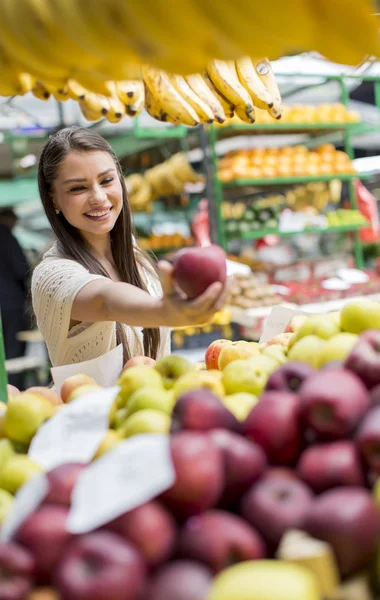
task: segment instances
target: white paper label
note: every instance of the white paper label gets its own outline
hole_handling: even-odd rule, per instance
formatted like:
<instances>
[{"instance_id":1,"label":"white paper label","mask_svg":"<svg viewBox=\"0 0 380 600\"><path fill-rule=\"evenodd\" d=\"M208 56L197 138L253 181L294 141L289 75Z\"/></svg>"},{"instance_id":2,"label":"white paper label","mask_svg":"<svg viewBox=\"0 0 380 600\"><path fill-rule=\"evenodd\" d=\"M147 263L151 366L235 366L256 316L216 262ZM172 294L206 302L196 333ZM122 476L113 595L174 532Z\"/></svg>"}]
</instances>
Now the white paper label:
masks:
<instances>
[{"instance_id":1,"label":"white paper label","mask_svg":"<svg viewBox=\"0 0 380 600\"><path fill-rule=\"evenodd\" d=\"M171 457L169 436L158 434L141 434L133 437L119 444L110 452L104 455L92 463L79 477L73 491L71 508L68 517L67 528L70 532L78 534L90 531L107 523L124 513L152 499L172 486L175 480L175 473Z\"/></svg>"},{"instance_id":2,"label":"white paper label","mask_svg":"<svg viewBox=\"0 0 380 600\"><path fill-rule=\"evenodd\" d=\"M113 386L119 377L123 367L123 351L121 344L109 352L97 358L79 363L58 367L52 367L51 372L55 389L59 395L64 381L70 376L78 374L85 374L94 378L98 385L105 387L109 387Z\"/></svg>"},{"instance_id":3,"label":"white paper label","mask_svg":"<svg viewBox=\"0 0 380 600\"><path fill-rule=\"evenodd\" d=\"M307 315L307 312L279 305L272 308L271 312L264 322L262 334L259 343L267 342L277 335L284 332L287 325L292 318L297 315Z\"/></svg>"},{"instance_id":4,"label":"white paper label","mask_svg":"<svg viewBox=\"0 0 380 600\"><path fill-rule=\"evenodd\" d=\"M13 537L21 525L37 508L46 496L49 490L49 483L45 474L41 473L36 475L29 480L20 488L15 496L14 504L10 512L4 521L0 530L0 542L9 542Z\"/></svg>"},{"instance_id":5,"label":"white paper label","mask_svg":"<svg viewBox=\"0 0 380 600\"><path fill-rule=\"evenodd\" d=\"M93 458L109 426L109 415L111 407L120 389L116 386L111 388L100 390L83 395L64 407L51 419L41 426L31 443L28 453L29 457L41 465L44 469L49 470L61 464L73 462L87 463Z\"/></svg>"}]
</instances>

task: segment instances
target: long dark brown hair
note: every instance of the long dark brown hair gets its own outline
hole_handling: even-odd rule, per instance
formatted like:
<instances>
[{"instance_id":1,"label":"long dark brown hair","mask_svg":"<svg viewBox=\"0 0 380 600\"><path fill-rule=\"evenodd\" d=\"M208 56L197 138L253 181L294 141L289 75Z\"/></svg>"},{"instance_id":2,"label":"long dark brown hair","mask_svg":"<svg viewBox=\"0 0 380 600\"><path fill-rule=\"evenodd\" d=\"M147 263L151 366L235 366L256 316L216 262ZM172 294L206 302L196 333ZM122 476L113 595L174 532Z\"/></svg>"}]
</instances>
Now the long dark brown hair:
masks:
<instances>
[{"instance_id":1,"label":"long dark brown hair","mask_svg":"<svg viewBox=\"0 0 380 600\"><path fill-rule=\"evenodd\" d=\"M113 158L122 188L122 210L110 234L112 254L120 279L125 282L147 291L147 287L141 274L141 269L145 267L154 271L154 266L148 257L139 249L134 246L132 221L125 183L120 163L112 148L106 140L98 134L90 130L75 126L60 130L51 136L44 147L39 161L38 172L38 181L39 191L46 215L57 238L58 249L62 255L81 264L91 273L111 277L92 253L80 232L67 221L62 214L56 214L52 198L52 185L57 176L58 168L66 156L72 151L86 152L95 151L107 152ZM156 358L160 341L160 330L151 328L143 330L144 350L145 355ZM117 342L123 344L124 360L128 360L131 356L126 334L123 325L116 322L116 330Z\"/></svg>"}]
</instances>

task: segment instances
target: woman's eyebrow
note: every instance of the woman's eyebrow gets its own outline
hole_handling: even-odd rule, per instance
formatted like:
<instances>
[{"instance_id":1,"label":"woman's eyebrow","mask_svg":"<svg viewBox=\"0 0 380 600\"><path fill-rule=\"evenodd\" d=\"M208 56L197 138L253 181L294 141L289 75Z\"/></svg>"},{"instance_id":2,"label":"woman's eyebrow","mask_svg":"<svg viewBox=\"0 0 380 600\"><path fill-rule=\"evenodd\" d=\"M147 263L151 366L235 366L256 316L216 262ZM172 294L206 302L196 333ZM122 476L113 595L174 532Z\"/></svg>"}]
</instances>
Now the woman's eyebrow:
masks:
<instances>
[{"instance_id":1,"label":"woman's eyebrow","mask_svg":"<svg viewBox=\"0 0 380 600\"><path fill-rule=\"evenodd\" d=\"M75 182L85 182L86 180L86 178L72 178L65 180L63 183L65 184ZM98 174L98 177L101 177L110 172L115 170L114 168L110 168Z\"/></svg>"}]
</instances>

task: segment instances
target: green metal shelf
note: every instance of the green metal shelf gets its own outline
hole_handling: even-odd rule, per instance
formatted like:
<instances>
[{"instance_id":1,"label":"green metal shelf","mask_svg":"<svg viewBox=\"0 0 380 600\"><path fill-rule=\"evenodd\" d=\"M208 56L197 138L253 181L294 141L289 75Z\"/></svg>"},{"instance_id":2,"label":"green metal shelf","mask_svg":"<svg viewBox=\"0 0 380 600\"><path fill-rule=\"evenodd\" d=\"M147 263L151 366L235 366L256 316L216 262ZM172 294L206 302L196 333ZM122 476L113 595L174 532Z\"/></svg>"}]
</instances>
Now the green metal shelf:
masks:
<instances>
[{"instance_id":1,"label":"green metal shelf","mask_svg":"<svg viewBox=\"0 0 380 600\"><path fill-rule=\"evenodd\" d=\"M294 123L277 121L277 122L270 123L244 124L234 123L226 126L214 127L218 135L225 132L234 131L242 131L252 133L270 131L272 135L274 133L294 132L301 133L303 132L308 133L315 131L324 131L328 130L341 131L345 131L349 130L351 134L356 134L356 131L360 131L362 127L362 122L350 122L308 123Z\"/></svg>"},{"instance_id":2,"label":"green metal shelf","mask_svg":"<svg viewBox=\"0 0 380 600\"><path fill-rule=\"evenodd\" d=\"M277 229L264 229L242 233L238 235L227 235L228 240L238 239L249 240L259 239L269 235L276 235L280 237L293 236L299 234L308 234L306 233L316 234L333 233L348 232L352 231L355 232L368 227L370 223L365 223L361 224L357 224L333 226L324 228L318 227L314 227L306 228L301 231L286 231L282 232Z\"/></svg>"},{"instance_id":3,"label":"green metal shelf","mask_svg":"<svg viewBox=\"0 0 380 600\"><path fill-rule=\"evenodd\" d=\"M314 182L323 181L331 181L337 179L344 181L351 181L355 179L363 179L368 178L371 174L334 174L330 175L309 176L311 175L286 177L246 179L241 178L226 182L221 182L222 187L226 188L248 186L271 185L282 185Z\"/></svg>"}]
</instances>

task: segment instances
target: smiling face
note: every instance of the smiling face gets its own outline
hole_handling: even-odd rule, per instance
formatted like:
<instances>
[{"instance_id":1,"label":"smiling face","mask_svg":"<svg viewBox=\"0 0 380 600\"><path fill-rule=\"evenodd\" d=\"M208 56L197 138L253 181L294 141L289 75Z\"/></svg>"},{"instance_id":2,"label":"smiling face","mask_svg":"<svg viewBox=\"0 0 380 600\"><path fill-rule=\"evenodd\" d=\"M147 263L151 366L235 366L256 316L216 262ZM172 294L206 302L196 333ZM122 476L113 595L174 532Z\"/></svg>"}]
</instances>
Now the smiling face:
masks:
<instances>
[{"instance_id":1,"label":"smiling face","mask_svg":"<svg viewBox=\"0 0 380 600\"><path fill-rule=\"evenodd\" d=\"M71 225L79 230L84 238L92 238L96 236L103 236L112 230L121 211L123 202L122 189L115 164L111 155L102 151L89 151L85 152L71 151L65 158L58 169L57 176L53 183L53 203L55 208L61 211L64 217Z\"/></svg>"}]
</instances>

